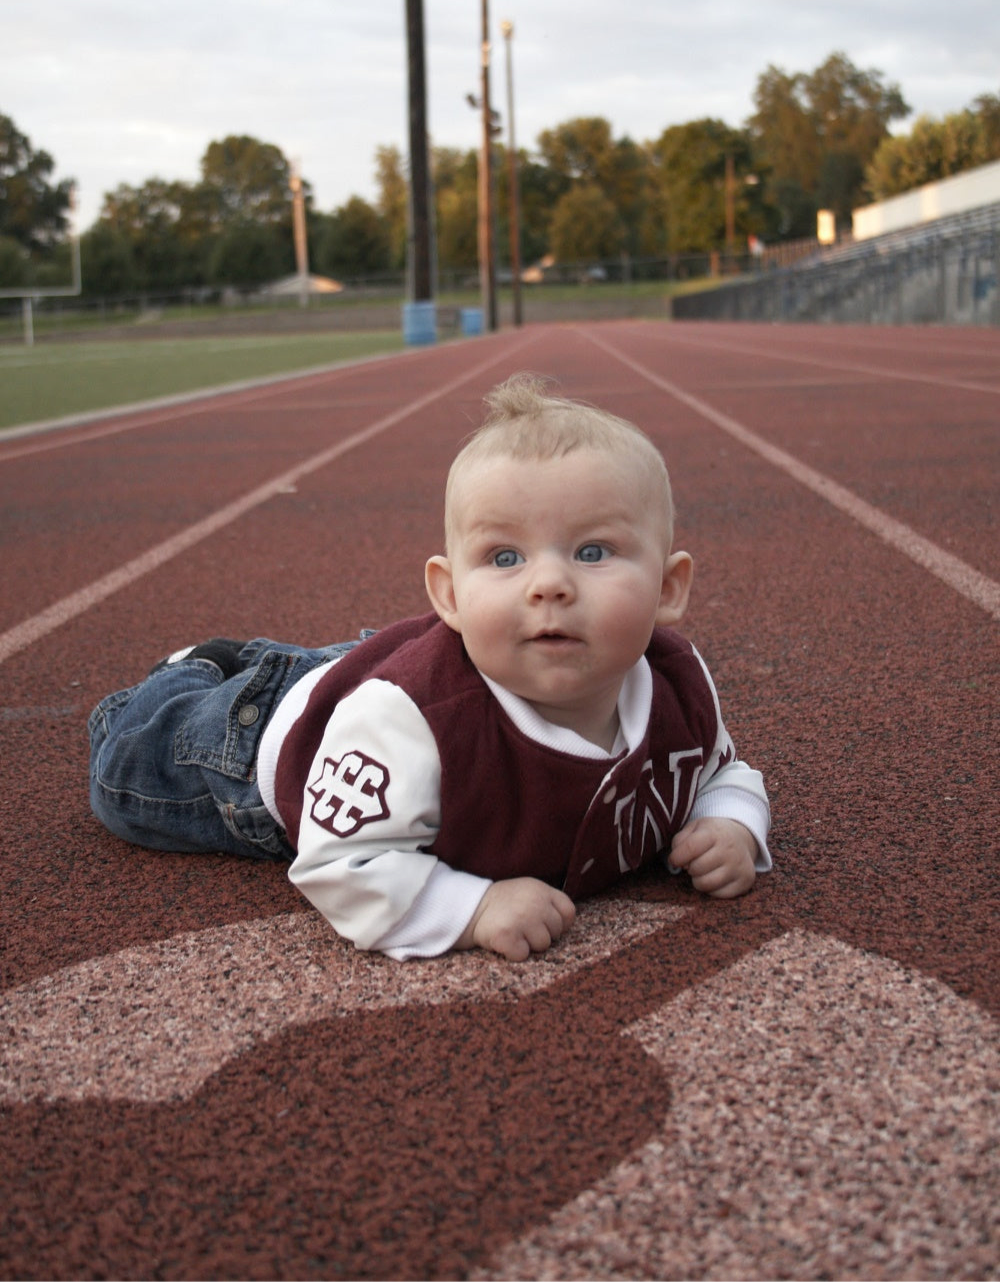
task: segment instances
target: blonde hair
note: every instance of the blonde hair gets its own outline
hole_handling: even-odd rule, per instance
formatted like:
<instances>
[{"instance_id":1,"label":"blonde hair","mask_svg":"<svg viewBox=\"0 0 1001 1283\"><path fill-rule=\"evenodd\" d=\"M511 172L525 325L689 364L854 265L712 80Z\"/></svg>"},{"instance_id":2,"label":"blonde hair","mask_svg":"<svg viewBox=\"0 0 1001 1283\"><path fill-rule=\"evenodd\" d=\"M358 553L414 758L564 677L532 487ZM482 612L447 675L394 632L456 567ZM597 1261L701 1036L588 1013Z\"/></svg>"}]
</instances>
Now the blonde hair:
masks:
<instances>
[{"instance_id":1,"label":"blonde hair","mask_svg":"<svg viewBox=\"0 0 1001 1283\"><path fill-rule=\"evenodd\" d=\"M670 549L673 538L674 509L669 475L661 453L645 433L630 422L594 406L548 393L548 382L539 376L522 373L511 377L488 393L484 400L488 411L479 429L468 439L451 464L445 491L446 540L452 533L451 513L453 497L461 474L470 466L492 458L505 457L523 461L559 459L577 450L594 450L632 459L642 473L650 501L662 505L666 552Z\"/></svg>"}]
</instances>

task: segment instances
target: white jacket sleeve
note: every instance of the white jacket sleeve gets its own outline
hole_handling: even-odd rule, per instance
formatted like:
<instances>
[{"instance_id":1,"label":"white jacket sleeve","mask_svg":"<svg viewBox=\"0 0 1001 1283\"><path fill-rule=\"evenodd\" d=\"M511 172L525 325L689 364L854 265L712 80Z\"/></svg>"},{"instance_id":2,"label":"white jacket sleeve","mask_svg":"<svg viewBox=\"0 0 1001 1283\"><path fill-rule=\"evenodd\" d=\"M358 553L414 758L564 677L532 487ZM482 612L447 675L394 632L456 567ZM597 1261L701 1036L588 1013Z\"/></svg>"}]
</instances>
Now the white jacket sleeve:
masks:
<instances>
[{"instance_id":1,"label":"white jacket sleeve","mask_svg":"<svg viewBox=\"0 0 1001 1283\"><path fill-rule=\"evenodd\" d=\"M448 949L462 932L489 884L480 878L441 866L435 856L423 849L432 844L440 826L440 762L434 737L416 705L401 689L386 681L368 680L337 705L325 729L306 781L297 853L288 877L340 934L363 949L384 948L396 957L430 954ZM397 928L409 918L411 927L401 935ZM419 901L421 912L410 914Z\"/></svg>"},{"instance_id":2,"label":"white jacket sleeve","mask_svg":"<svg viewBox=\"0 0 1001 1283\"><path fill-rule=\"evenodd\" d=\"M772 869L772 860L767 843L770 821L770 809L762 775L742 761L735 759L735 748L724 723L717 693L711 676L701 656L695 651L713 695L717 720L717 739L712 753L702 772L689 820L708 818L723 818L738 821L751 831L759 847L755 865L757 873Z\"/></svg>"},{"instance_id":3,"label":"white jacket sleeve","mask_svg":"<svg viewBox=\"0 0 1001 1283\"><path fill-rule=\"evenodd\" d=\"M772 868L772 860L767 843L770 821L770 809L761 773L741 761L732 761L717 770L712 777L699 786L689 820L701 818L723 818L738 821L748 828L756 840L758 847L755 868L757 872L766 872Z\"/></svg>"}]
</instances>

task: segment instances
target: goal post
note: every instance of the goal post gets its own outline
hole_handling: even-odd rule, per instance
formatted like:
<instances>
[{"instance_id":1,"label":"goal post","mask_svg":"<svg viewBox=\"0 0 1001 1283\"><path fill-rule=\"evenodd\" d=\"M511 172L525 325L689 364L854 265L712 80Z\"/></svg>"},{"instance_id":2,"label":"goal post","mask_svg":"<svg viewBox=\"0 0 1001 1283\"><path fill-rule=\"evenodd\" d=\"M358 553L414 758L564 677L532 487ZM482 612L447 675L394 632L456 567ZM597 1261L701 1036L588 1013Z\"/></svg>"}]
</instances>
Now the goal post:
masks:
<instances>
[{"instance_id":1,"label":"goal post","mask_svg":"<svg viewBox=\"0 0 1001 1283\"><path fill-rule=\"evenodd\" d=\"M32 346L34 341L33 308L35 300L50 297L76 297L82 293L82 281L79 233L75 225L75 187L71 199L71 226L69 238L71 269L71 282L64 286L49 286L23 285L10 288L0 288L0 299L21 299L25 345Z\"/></svg>"}]
</instances>

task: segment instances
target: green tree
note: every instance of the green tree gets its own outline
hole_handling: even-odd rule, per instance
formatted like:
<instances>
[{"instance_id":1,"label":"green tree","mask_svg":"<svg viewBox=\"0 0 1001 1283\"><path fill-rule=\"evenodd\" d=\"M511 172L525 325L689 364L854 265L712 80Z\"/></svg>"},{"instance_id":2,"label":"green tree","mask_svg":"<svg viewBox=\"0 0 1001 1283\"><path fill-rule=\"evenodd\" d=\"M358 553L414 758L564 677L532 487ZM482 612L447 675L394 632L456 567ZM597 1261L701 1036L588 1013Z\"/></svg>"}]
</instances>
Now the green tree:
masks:
<instances>
[{"instance_id":1,"label":"green tree","mask_svg":"<svg viewBox=\"0 0 1001 1283\"><path fill-rule=\"evenodd\" d=\"M970 108L977 116L982 128L988 159L999 159L999 139L1001 139L1001 113L998 95L986 93L977 97Z\"/></svg>"},{"instance_id":2,"label":"green tree","mask_svg":"<svg viewBox=\"0 0 1001 1283\"><path fill-rule=\"evenodd\" d=\"M104 267L88 274L91 280L103 279L102 291L112 292L108 281L128 279L127 289L174 290L209 281L242 286L259 284L291 270L292 238L289 181L291 167L278 148L248 136L230 136L209 144L201 163L201 180L194 185L152 177L139 186L121 185L105 195L98 224L114 234L100 241ZM128 267L119 249L122 242L128 247ZM309 215L310 186L305 184Z\"/></svg>"},{"instance_id":3,"label":"green tree","mask_svg":"<svg viewBox=\"0 0 1001 1283\"><path fill-rule=\"evenodd\" d=\"M537 140L538 151L551 176L550 208L556 206L562 196L574 186L595 185L614 207L618 221L617 235L618 251L627 250L633 254L641 252L652 193L650 187L650 167L646 150L627 137L615 140L608 120L600 117L579 117L565 122L540 134Z\"/></svg>"},{"instance_id":4,"label":"green tree","mask_svg":"<svg viewBox=\"0 0 1001 1283\"><path fill-rule=\"evenodd\" d=\"M616 142L609 157L602 185L605 192L614 203L624 230L625 249L633 256L643 252L643 231L652 194L651 185L652 171L647 150L625 136Z\"/></svg>"},{"instance_id":5,"label":"green tree","mask_svg":"<svg viewBox=\"0 0 1001 1283\"><path fill-rule=\"evenodd\" d=\"M196 202L193 189L184 183L153 177L138 187L122 184L104 196L99 222L119 235L129 245L131 266L136 286L143 289L170 290L204 282L213 233L207 227L191 220L192 205Z\"/></svg>"},{"instance_id":6,"label":"green tree","mask_svg":"<svg viewBox=\"0 0 1001 1283\"><path fill-rule=\"evenodd\" d=\"M217 285L229 285L241 290L249 290L288 275L295 270L294 252L291 240L275 227L268 227L265 223L236 221L229 224L214 246L209 263L209 278Z\"/></svg>"},{"instance_id":7,"label":"green tree","mask_svg":"<svg viewBox=\"0 0 1001 1283\"><path fill-rule=\"evenodd\" d=\"M445 271L475 270L478 260L478 160L476 152L434 147L432 154L432 167L435 195L437 254L439 266ZM505 243L502 238L498 248L502 250Z\"/></svg>"},{"instance_id":8,"label":"green tree","mask_svg":"<svg viewBox=\"0 0 1001 1283\"><path fill-rule=\"evenodd\" d=\"M210 143L201 161L201 183L212 199L206 203L212 210L216 227L221 229L236 221L291 225L290 200L291 166L279 148L246 135L231 135L222 140Z\"/></svg>"},{"instance_id":9,"label":"green tree","mask_svg":"<svg viewBox=\"0 0 1001 1283\"><path fill-rule=\"evenodd\" d=\"M520 209L522 259L525 264L537 262L550 252L550 225L553 211L558 201L568 188L565 179L551 170L547 165L529 157L521 151L519 169Z\"/></svg>"},{"instance_id":10,"label":"green tree","mask_svg":"<svg viewBox=\"0 0 1001 1283\"><path fill-rule=\"evenodd\" d=\"M656 206L664 237L657 252L673 254L705 253L725 246L727 214L727 157L731 160L734 178L732 191L734 230L739 245L750 232L761 233L766 219L760 207L761 176L754 170L749 135L716 119L707 118L667 128L650 148L655 174Z\"/></svg>"},{"instance_id":11,"label":"green tree","mask_svg":"<svg viewBox=\"0 0 1001 1283\"><path fill-rule=\"evenodd\" d=\"M314 260L317 270L323 274L339 277L372 274L386 271L389 266L390 250L388 229L378 211L362 198L354 196L325 220L323 228L317 232Z\"/></svg>"},{"instance_id":12,"label":"green tree","mask_svg":"<svg viewBox=\"0 0 1001 1283\"><path fill-rule=\"evenodd\" d=\"M396 146L379 146L376 153L376 179L379 192L377 207L388 229L390 245L391 266L395 270L401 270L406 266L409 186L400 151Z\"/></svg>"},{"instance_id":13,"label":"green tree","mask_svg":"<svg viewBox=\"0 0 1001 1283\"><path fill-rule=\"evenodd\" d=\"M133 258L132 241L106 221L99 220L81 238L82 291L89 296L110 297L133 292L138 288L139 282Z\"/></svg>"},{"instance_id":14,"label":"green tree","mask_svg":"<svg viewBox=\"0 0 1001 1283\"><path fill-rule=\"evenodd\" d=\"M0 235L0 289L14 289L32 283L32 267L28 254L23 245L12 237Z\"/></svg>"},{"instance_id":15,"label":"green tree","mask_svg":"<svg viewBox=\"0 0 1001 1283\"><path fill-rule=\"evenodd\" d=\"M242 289L250 289L273 281L294 271L294 252L291 238L280 229L257 221L232 221L214 245L209 265L210 278L214 283Z\"/></svg>"},{"instance_id":16,"label":"green tree","mask_svg":"<svg viewBox=\"0 0 1001 1283\"><path fill-rule=\"evenodd\" d=\"M982 95L969 108L937 120L924 115L916 121L909 134L886 138L879 146L867 168L865 178L866 189L874 200L883 199L996 160L999 154L998 139L999 102L995 95Z\"/></svg>"},{"instance_id":17,"label":"green tree","mask_svg":"<svg viewBox=\"0 0 1001 1283\"><path fill-rule=\"evenodd\" d=\"M907 116L909 109L896 85L884 84L881 72L858 70L843 53L834 53L812 73L788 74L771 65L759 78L754 97L756 111L748 121L755 147L755 164L769 176L771 199L778 211L778 231L781 236L812 236L817 208L832 208L841 224L850 221L851 210L864 200L864 171L882 140L888 136L890 121Z\"/></svg>"},{"instance_id":18,"label":"green tree","mask_svg":"<svg viewBox=\"0 0 1001 1283\"><path fill-rule=\"evenodd\" d=\"M66 237L74 181L68 178L54 185L50 181L55 162L46 151L33 149L29 138L18 130L13 120L5 115L0 115L0 235L12 238L30 251L48 251Z\"/></svg>"},{"instance_id":19,"label":"green tree","mask_svg":"<svg viewBox=\"0 0 1001 1283\"><path fill-rule=\"evenodd\" d=\"M611 167L614 144L609 121L599 117L581 117L564 122L549 130L542 131L537 137L537 147L544 164L568 186L575 180L603 184Z\"/></svg>"},{"instance_id":20,"label":"green tree","mask_svg":"<svg viewBox=\"0 0 1001 1283\"><path fill-rule=\"evenodd\" d=\"M576 263L606 259L618 255L624 246L625 230L615 205L595 182L586 182L575 186L560 198L553 212L550 228L552 252L559 261Z\"/></svg>"},{"instance_id":21,"label":"green tree","mask_svg":"<svg viewBox=\"0 0 1001 1283\"><path fill-rule=\"evenodd\" d=\"M42 288L66 288L73 281L75 250L68 239L57 244L39 260L35 266L33 283Z\"/></svg>"}]
</instances>

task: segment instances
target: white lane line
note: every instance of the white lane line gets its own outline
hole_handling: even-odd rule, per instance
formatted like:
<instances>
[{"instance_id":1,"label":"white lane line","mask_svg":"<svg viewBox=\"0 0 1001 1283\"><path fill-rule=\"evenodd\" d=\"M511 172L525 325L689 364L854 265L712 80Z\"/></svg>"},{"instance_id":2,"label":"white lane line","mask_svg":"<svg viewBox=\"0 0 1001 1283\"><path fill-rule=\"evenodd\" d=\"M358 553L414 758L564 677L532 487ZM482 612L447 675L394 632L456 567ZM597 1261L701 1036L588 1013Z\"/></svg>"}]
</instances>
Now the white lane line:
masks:
<instances>
[{"instance_id":1,"label":"white lane line","mask_svg":"<svg viewBox=\"0 0 1001 1283\"><path fill-rule=\"evenodd\" d=\"M302 478L326 466L339 457L463 386L528 342L527 336L514 348L508 347L429 393L412 401L261 485L91 583L59 600L44 610L0 635L0 664L51 632L152 571L295 484Z\"/></svg>"},{"instance_id":2,"label":"white lane line","mask_svg":"<svg viewBox=\"0 0 1001 1283\"><path fill-rule=\"evenodd\" d=\"M803 485L983 609L995 619L999 618L999 585L966 563L859 497L849 490L770 443L742 424L650 370L592 332L584 331L588 339L652 384L684 404Z\"/></svg>"},{"instance_id":3,"label":"white lane line","mask_svg":"<svg viewBox=\"0 0 1001 1283\"><path fill-rule=\"evenodd\" d=\"M854 373L884 379L922 383L993 395L997 395L998 386L983 383L909 371L894 370L850 361L826 359L815 356L799 355L775 348L768 349L736 342L696 340L672 333L672 341L694 347L699 350L732 352L772 361L780 361Z\"/></svg>"}]
</instances>

